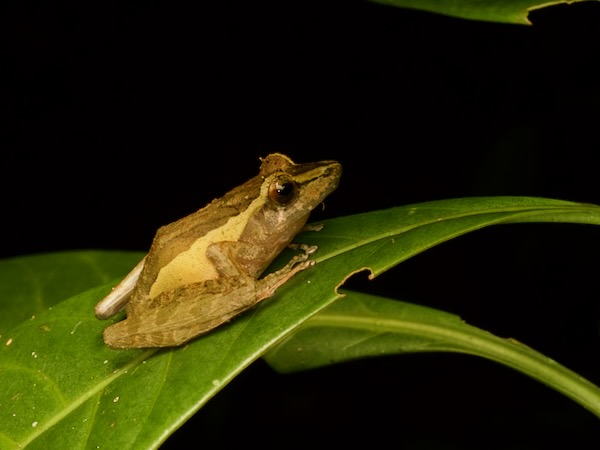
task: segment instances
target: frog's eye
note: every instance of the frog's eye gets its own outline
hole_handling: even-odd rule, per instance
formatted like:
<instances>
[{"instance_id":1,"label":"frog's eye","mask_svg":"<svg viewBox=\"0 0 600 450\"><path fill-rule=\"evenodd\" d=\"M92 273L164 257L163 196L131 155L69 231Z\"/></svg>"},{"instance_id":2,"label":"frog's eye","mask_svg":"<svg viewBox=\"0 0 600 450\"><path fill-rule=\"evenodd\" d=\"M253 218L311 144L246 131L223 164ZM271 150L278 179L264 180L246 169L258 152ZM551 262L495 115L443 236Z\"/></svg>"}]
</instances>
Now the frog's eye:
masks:
<instances>
[{"instance_id":1,"label":"frog's eye","mask_svg":"<svg viewBox=\"0 0 600 450\"><path fill-rule=\"evenodd\" d=\"M268 195L270 200L281 206L288 205L295 200L297 196L298 188L295 182L291 178L282 176L274 180L270 185Z\"/></svg>"}]
</instances>

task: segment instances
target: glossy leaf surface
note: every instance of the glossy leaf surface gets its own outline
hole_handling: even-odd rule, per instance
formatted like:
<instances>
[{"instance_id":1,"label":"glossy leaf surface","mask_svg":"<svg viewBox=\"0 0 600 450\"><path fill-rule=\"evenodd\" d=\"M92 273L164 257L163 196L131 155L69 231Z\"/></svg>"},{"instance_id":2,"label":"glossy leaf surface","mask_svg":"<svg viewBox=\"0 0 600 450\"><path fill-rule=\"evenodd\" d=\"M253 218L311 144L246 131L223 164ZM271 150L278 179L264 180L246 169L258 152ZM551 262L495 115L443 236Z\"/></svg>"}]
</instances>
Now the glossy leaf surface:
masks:
<instances>
[{"instance_id":1,"label":"glossy leaf surface","mask_svg":"<svg viewBox=\"0 0 600 450\"><path fill-rule=\"evenodd\" d=\"M24 306L26 315L5 320L0 346L0 396L0 448L18 448L28 444L34 448L155 448L236 375L275 344L339 297L335 290L351 273L368 268L375 275L414 255L442 242L489 225L517 222L566 222L600 224L599 206L547 199L514 197L456 199L405 206L326 221L323 231L302 233L296 241L319 245L317 266L300 274L279 290L275 296L237 319L179 349L113 351L103 344L101 333L108 323L121 319L122 315L106 322L97 320L93 313L94 304L109 291L114 282L96 287L55 305L55 291L71 292L86 285L90 287L123 272L123 266L134 266L141 254L114 254L114 261L101 270L89 270L107 254L80 252L19 258L18 265L27 276L16 276L14 259L0 262L0 285L5 286L0 301L0 310L12 316ZM289 260L291 253L286 251L278 261L279 266ZM88 267L84 270L77 269L79 263ZM46 264L56 258L56 265Z\"/></svg>"}]
</instances>

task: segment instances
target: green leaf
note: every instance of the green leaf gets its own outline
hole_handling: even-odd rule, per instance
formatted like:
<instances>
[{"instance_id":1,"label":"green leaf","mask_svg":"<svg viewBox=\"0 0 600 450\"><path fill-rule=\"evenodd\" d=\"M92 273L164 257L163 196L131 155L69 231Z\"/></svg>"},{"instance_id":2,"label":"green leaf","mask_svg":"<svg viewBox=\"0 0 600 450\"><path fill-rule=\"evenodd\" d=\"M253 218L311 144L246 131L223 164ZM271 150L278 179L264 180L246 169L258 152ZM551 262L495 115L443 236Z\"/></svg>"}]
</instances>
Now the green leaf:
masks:
<instances>
[{"instance_id":1,"label":"green leaf","mask_svg":"<svg viewBox=\"0 0 600 450\"><path fill-rule=\"evenodd\" d=\"M515 197L457 199L412 205L330 220L320 232L304 232L296 241L319 245L316 267L298 274L269 300L231 322L181 348L160 350L110 350L103 344L101 333L107 325L122 317L103 322L94 318L93 307L109 290L112 284L100 286L39 312L45 302L35 309L35 318L27 318L3 333L0 348L0 411L0 448L14 448L28 444L33 448L156 448L178 427L236 375L280 340L340 296L334 290L349 274L366 268L377 274L412 256L446 240L490 225L515 222L551 221L600 224L600 207L556 200ZM28 277L34 285L44 278L43 288L27 286L27 282L17 282L23 292L8 289L4 294L13 293L19 300L0 297L0 308L14 311L15 303L27 304L39 298L54 298L49 293L55 289L68 290L69 282L80 283L78 269L65 269L74 273L59 274L48 263L44 270L55 273ZM133 267L140 254L122 256ZM285 263L291 255L285 251L274 265ZM0 279L10 284L10 275L0 274ZM10 267L13 261L0 265L0 272Z\"/></svg>"},{"instance_id":2,"label":"green leaf","mask_svg":"<svg viewBox=\"0 0 600 450\"><path fill-rule=\"evenodd\" d=\"M537 0L457 0L450 1L429 0L371 0L375 2L397 7L415 9L468 19L484 21L497 22L516 24L531 24L528 18L529 12L536 9L540 9L552 5L561 4L569 4L585 0L569 0L545 2Z\"/></svg>"},{"instance_id":3,"label":"green leaf","mask_svg":"<svg viewBox=\"0 0 600 450\"><path fill-rule=\"evenodd\" d=\"M336 262L331 265L321 265L319 273L327 271L330 279L369 269L374 277L403 261L436 245L464 234L492 225L531 222L556 222L590 224L600 224L600 207L595 205L531 197L471 197L436 201L398 207L346 217L324 222L324 230L306 237L320 249L316 256L318 261L334 259L343 254L343 263Z\"/></svg>"},{"instance_id":4,"label":"green leaf","mask_svg":"<svg viewBox=\"0 0 600 450\"><path fill-rule=\"evenodd\" d=\"M124 275L143 257L143 253L136 252L82 251L71 251L58 253L19 257L0 261L0 332L0 337L8 329L53 305L85 290Z\"/></svg>"},{"instance_id":5,"label":"green leaf","mask_svg":"<svg viewBox=\"0 0 600 450\"><path fill-rule=\"evenodd\" d=\"M111 350L102 342L102 329L122 316L106 322L97 320L93 313L94 304L110 291L112 283L91 290L51 307L6 332L0 347L0 419L0 448L84 448L157 448L167 437L235 376L284 335L298 319L292 308L258 308L185 347L172 350ZM314 284L301 289L303 300L311 304L320 301L319 288ZM309 272L297 276L277 294L283 299L294 286L306 284ZM265 304L276 305L277 299Z\"/></svg>"},{"instance_id":6,"label":"green leaf","mask_svg":"<svg viewBox=\"0 0 600 450\"><path fill-rule=\"evenodd\" d=\"M304 323L301 328L273 348L264 357L273 368L282 373L306 370L361 358L404 353L427 352L458 352L487 358L515 369L547 385L569 397L600 417L600 388L549 358L512 339L503 339L465 323L457 316L431 308L359 293L346 291L347 296Z\"/></svg>"}]
</instances>

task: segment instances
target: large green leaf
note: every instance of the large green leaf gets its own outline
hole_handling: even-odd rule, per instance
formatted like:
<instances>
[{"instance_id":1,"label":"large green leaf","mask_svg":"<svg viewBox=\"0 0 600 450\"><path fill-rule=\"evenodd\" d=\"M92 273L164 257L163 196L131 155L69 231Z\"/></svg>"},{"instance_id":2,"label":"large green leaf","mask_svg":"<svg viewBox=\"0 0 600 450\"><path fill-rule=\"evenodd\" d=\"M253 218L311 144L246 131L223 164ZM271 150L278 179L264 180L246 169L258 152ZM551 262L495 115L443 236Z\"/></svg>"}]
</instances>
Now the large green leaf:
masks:
<instances>
[{"instance_id":1,"label":"large green leaf","mask_svg":"<svg viewBox=\"0 0 600 450\"><path fill-rule=\"evenodd\" d=\"M545 2L538 0L452 0L371 0L377 3L399 7L422 10L466 19L517 24L531 24L528 18L529 12L536 9L540 9L551 5L576 3L583 0L569 0Z\"/></svg>"},{"instance_id":2,"label":"large green leaf","mask_svg":"<svg viewBox=\"0 0 600 450\"><path fill-rule=\"evenodd\" d=\"M143 253L107 251L71 251L65 252L12 258L8 260L0 261L0 328L0 338L5 331L53 305L85 290L124 275L143 257Z\"/></svg>"},{"instance_id":3,"label":"large green leaf","mask_svg":"<svg viewBox=\"0 0 600 450\"><path fill-rule=\"evenodd\" d=\"M403 260L448 239L493 224L530 221L550 221L600 224L600 207L563 201L533 198L501 197L457 199L405 206L326 221L323 231L303 233L297 241L318 244L317 266L299 274L279 290L275 296L241 317L182 348L161 350L110 350L102 343L101 332L110 322L97 321L93 314L93 305L109 291L111 284L100 286L35 314L3 333L0 348L0 411L0 447L15 448L28 444L33 448L155 448L239 372L309 318L332 303L338 296L334 289L351 273L369 267L375 275ZM18 302L32 302L46 293L33 289ZM11 278L2 271L14 261L5 261L0 267L0 283L11 284ZM1 298L0 310L6 303L13 312L15 302L8 298ZM140 257L136 255L121 255L132 264ZM58 283L48 281L46 290L59 289ZM73 276L57 275L63 284ZM277 262L281 264L291 256L287 252ZM44 278L35 274L31 280Z\"/></svg>"}]
</instances>

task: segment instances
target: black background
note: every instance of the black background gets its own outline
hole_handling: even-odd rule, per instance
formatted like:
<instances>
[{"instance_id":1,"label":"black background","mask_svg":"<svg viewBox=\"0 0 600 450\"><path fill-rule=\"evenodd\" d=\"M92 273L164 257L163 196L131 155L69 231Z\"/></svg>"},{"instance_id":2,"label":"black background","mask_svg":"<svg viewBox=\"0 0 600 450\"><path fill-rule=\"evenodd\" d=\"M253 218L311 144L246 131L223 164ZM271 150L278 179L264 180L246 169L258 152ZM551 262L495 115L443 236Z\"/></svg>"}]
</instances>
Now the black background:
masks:
<instances>
[{"instance_id":1,"label":"black background","mask_svg":"<svg viewBox=\"0 0 600 450\"><path fill-rule=\"evenodd\" d=\"M345 166L341 185L313 220L435 199L487 195L529 195L599 203L598 164L600 4L592 3L556 6L530 14L533 27L469 21L360 1L331 0L210 5L85 5L12 9L2 14L2 199L3 257L70 249L147 249L157 228L196 209L257 173L259 157L278 150L301 162L335 158ZM412 448L538 448L563 441L582 449L599 436L597 420L580 406L516 372L474 357L436 354L378 358L290 376L276 375L260 360L239 376L164 445L168 449L198 441L198 446L246 443L271 448L358 444ZM422 254L374 281L352 280L349 286L450 311L501 336L515 337L599 384L597 270L600 230L584 225L530 224L495 227L465 236Z\"/></svg>"}]
</instances>

